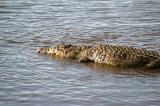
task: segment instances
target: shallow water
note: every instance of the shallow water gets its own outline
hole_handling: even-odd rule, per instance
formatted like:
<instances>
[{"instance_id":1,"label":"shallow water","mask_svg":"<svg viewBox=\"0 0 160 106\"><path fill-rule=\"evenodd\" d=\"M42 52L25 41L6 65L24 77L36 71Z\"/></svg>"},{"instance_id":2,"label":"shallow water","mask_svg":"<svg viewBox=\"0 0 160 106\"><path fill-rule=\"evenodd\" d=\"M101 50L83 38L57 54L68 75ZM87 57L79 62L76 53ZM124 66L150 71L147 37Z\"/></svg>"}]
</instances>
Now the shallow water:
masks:
<instances>
[{"instance_id":1,"label":"shallow water","mask_svg":"<svg viewBox=\"0 0 160 106\"><path fill-rule=\"evenodd\" d=\"M35 106L41 106L45 105L50 106L65 106L63 105L72 106L118 106L144 106L149 105L160 106L160 70L150 71L152 70L130 69L117 69L110 67L105 67L98 64L81 64L73 60L69 60L54 58L47 56L37 55L36 50L38 47L51 45L62 42L76 44L103 44L126 45L134 47L146 48L152 50L160 50L160 0L1 0L0 3L0 106L26 106L30 105Z\"/></svg>"}]
</instances>

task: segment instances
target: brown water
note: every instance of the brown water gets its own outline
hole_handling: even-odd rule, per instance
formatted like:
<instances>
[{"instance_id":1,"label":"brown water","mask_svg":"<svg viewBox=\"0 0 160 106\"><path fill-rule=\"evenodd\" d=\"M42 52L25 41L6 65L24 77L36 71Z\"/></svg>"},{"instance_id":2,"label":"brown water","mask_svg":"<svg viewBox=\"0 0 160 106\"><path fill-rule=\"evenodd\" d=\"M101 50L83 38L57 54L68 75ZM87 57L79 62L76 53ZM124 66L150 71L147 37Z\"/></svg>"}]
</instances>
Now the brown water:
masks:
<instances>
[{"instance_id":1,"label":"brown water","mask_svg":"<svg viewBox=\"0 0 160 106\"><path fill-rule=\"evenodd\" d=\"M152 106L160 106L160 70L150 71L152 70L130 69L117 69L110 67L106 67L99 64L82 64L72 60L68 60L53 58L46 56L37 55L36 50L38 47L50 45L62 42L77 44L83 43L84 44L104 44L125 45L150 49L153 50L160 50L160 0L1 0L0 3L0 106L60 106Z\"/></svg>"}]
</instances>

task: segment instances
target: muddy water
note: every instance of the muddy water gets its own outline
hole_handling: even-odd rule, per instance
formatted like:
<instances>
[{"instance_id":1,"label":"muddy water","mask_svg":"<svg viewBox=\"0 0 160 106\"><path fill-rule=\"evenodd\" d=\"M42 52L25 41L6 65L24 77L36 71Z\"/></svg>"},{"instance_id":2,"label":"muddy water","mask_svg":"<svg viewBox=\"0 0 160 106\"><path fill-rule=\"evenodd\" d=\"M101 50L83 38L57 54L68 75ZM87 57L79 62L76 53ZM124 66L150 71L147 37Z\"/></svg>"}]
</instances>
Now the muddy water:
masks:
<instances>
[{"instance_id":1,"label":"muddy water","mask_svg":"<svg viewBox=\"0 0 160 106\"><path fill-rule=\"evenodd\" d=\"M110 67L106 67L95 64L80 64L73 60L67 60L38 55L35 52L38 47L50 45L62 42L77 44L103 44L126 45L134 47L139 47L154 50L160 50L160 0L1 0L0 3L0 106L26 106L30 105L35 106L65 106L115 106L144 106L149 105L160 106L160 70L156 70L152 71L136 69L117 69Z\"/></svg>"}]
</instances>

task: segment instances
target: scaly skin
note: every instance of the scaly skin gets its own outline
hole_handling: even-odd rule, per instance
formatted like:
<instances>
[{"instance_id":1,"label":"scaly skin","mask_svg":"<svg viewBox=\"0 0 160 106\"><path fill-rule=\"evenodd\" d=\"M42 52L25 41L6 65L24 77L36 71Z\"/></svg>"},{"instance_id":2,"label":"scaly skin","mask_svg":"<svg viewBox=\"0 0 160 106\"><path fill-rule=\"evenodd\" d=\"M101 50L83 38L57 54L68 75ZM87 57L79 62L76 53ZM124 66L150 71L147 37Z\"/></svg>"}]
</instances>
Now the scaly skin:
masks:
<instances>
[{"instance_id":1,"label":"scaly skin","mask_svg":"<svg viewBox=\"0 0 160 106\"><path fill-rule=\"evenodd\" d=\"M49 47L39 48L37 49L37 53L44 54L49 54L56 55L61 57L68 58L76 59L80 62L93 62L105 64L113 66L130 67L137 67L154 68L160 68L160 54L157 53L159 52L154 51L150 51L145 49L141 49L123 46L104 45L92 46L86 46L82 45L82 46L69 45L65 44L60 44L53 47Z\"/></svg>"}]
</instances>

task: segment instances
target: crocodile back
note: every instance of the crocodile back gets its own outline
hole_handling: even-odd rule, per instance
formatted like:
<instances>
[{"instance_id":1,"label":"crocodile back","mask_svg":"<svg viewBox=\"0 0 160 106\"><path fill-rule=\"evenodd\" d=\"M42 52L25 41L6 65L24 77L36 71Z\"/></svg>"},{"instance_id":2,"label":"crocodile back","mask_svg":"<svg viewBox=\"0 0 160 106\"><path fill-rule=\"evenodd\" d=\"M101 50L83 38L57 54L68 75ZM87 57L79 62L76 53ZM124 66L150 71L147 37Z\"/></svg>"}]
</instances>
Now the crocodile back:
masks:
<instances>
[{"instance_id":1,"label":"crocodile back","mask_svg":"<svg viewBox=\"0 0 160 106\"><path fill-rule=\"evenodd\" d=\"M110 65L121 66L136 66L141 65L139 66L146 64L150 61L157 59L159 56L158 52L154 51L149 51L145 49L141 49L129 47L123 46L104 45L100 45L92 49L92 55L90 57L91 60L93 60L98 63L105 63Z\"/></svg>"}]
</instances>

